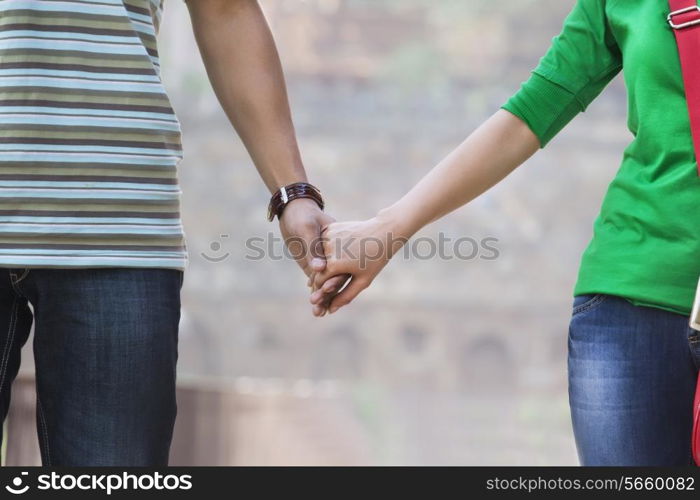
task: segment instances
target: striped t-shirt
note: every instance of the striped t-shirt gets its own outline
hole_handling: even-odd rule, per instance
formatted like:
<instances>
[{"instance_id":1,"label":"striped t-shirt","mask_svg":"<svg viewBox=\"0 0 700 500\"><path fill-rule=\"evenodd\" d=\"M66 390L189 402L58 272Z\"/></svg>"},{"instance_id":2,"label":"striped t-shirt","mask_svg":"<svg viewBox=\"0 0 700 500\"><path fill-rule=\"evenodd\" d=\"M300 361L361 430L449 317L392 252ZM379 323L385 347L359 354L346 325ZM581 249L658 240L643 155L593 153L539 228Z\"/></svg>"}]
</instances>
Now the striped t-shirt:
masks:
<instances>
[{"instance_id":1,"label":"striped t-shirt","mask_svg":"<svg viewBox=\"0 0 700 500\"><path fill-rule=\"evenodd\" d=\"M180 192L176 168L182 157L180 127L160 79L156 37L164 0L0 0L0 267L152 267L184 269L188 258L180 215Z\"/></svg>"}]
</instances>

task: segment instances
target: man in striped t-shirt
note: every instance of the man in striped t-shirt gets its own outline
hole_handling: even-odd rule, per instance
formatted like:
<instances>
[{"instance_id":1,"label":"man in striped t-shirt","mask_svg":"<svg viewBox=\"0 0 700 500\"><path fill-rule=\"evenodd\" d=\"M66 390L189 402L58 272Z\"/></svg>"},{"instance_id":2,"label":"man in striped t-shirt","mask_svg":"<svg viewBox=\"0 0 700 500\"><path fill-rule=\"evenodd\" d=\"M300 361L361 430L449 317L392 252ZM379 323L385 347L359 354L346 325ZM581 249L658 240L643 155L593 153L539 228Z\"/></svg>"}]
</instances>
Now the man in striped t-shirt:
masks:
<instances>
[{"instance_id":1,"label":"man in striped t-shirt","mask_svg":"<svg viewBox=\"0 0 700 500\"><path fill-rule=\"evenodd\" d=\"M37 379L37 427L44 465L166 465L176 412L175 381L180 295L187 253L180 215L177 166L182 156L180 127L161 82L156 38L164 0L0 0L0 271L0 328L0 411L7 416L11 385L19 368L20 350L35 322L34 348ZM270 192L306 179L294 133L280 64L270 32L256 0L192 0L188 2L197 41L217 96L243 140ZM291 200L280 218L283 235L310 243L330 220L312 199ZM299 260L308 275L314 255Z\"/></svg>"}]
</instances>

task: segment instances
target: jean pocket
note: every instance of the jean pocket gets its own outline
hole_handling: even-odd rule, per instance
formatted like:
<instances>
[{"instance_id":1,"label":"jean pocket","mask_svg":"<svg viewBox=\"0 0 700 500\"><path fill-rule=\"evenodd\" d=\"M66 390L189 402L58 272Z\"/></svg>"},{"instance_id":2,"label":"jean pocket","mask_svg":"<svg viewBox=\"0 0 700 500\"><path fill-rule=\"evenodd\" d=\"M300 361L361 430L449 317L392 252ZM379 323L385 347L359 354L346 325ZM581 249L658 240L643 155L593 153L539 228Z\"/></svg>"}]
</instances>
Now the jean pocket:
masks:
<instances>
[{"instance_id":1,"label":"jean pocket","mask_svg":"<svg viewBox=\"0 0 700 500\"><path fill-rule=\"evenodd\" d=\"M595 308L604 302L608 295L604 294L587 294L585 295L579 295L574 298L572 316L576 316L587 311L589 311Z\"/></svg>"}]
</instances>

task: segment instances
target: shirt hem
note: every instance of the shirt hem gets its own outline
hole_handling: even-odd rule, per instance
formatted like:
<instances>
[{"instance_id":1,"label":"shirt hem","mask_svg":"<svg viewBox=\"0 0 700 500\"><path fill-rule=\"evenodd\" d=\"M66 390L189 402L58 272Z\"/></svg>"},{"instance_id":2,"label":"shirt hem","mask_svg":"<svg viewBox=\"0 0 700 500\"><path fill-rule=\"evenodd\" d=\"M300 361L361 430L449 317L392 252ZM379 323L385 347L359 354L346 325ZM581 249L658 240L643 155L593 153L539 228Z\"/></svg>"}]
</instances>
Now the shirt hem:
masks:
<instances>
[{"instance_id":1,"label":"shirt hem","mask_svg":"<svg viewBox=\"0 0 700 500\"><path fill-rule=\"evenodd\" d=\"M100 268L151 268L174 269L184 271L188 268L188 259L158 259L137 261L114 259L105 260L83 259L78 259L62 262L55 259L48 261L6 260L0 259L0 268L6 269L11 268L20 268L39 269L43 268L60 269L77 269Z\"/></svg>"},{"instance_id":2,"label":"shirt hem","mask_svg":"<svg viewBox=\"0 0 700 500\"><path fill-rule=\"evenodd\" d=\"M579 278L574 288L573 296L595 294L603 294L617 296L625 299L636 306L647 307L659 309L689 317L691 313L692 306L682 305L678 299L678 293L674 293L667 287L658 286L653 289L643 286L639 286L632 289L628 287L618 286L593 278Z\"/></svg>"}]
</instances>

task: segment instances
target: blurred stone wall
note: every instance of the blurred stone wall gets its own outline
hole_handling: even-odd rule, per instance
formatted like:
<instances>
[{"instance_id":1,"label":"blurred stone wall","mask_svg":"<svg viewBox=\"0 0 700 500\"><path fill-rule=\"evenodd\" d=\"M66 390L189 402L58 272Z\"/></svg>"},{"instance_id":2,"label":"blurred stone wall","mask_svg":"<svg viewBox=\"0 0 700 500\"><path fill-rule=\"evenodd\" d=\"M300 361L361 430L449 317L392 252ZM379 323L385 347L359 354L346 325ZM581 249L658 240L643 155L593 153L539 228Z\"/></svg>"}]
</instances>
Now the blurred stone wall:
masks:
<instances>
[{"instance_id":1,"label":"blurred stone wall","mask_svg":"<svg viewBox=\"0 0 700 500\"><path fill-rule=\"evenodd\" d=\"M494 260L396 259L355 304L331 317L316 320L310 315L304 276L289 259L246 260L246 240L277 231L263 219L268 195L246 153L215 100L199 58L183 2L168 1L160 39L164 79L183 126L186 156L180 167L185 219L191 262L185 281L179 372L184 380L207 377L237 395L236 380L332 383L344 393L341 412L326 412L324 418L350 421L364 444L362 454L349 448L345 463L340 452L328 456L325 463L426 464L576 464L566 398L566 343L572 291L580 255L588 241L599 204L630 136L625 127L625 93L620 79L546 148L499 186L460 211L425 229L420 237L496 238L499 257ZM442 0L263 0L285 67L297 129L310 179L324 190L329 212L340 219L367 218L399 197L519 88L560 27L574 0ZM246 454L220 459L219 463L299 463L305 459L277 446L280 455L256 454L249 442ZM305 411L311 421L319 407L301 404L287 414L283 404L276 408L275 421L289 423ZM332 449L344 449L341 430L303 438L325 440ZM257 434L260 449L269 449L264 432ZM288 451L296 446L287 438Z\"/></svg>"}]
</instances>

